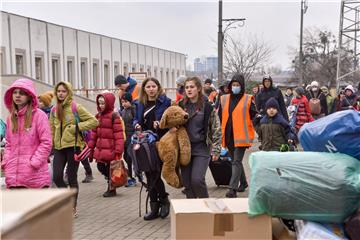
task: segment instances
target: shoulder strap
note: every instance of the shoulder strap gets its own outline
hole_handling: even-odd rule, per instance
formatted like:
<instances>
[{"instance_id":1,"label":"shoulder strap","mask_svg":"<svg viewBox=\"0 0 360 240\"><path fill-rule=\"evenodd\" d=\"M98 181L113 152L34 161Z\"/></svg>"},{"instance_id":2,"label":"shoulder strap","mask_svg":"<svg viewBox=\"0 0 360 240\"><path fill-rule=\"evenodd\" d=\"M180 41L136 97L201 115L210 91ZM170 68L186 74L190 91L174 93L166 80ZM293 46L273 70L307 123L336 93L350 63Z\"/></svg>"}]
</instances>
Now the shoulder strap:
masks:
<instances>
[{"instance_id":1,"label":"shoulder strap","mask_svg":"<svg viewBox=\"0 0 360 240\"><path fill-rule=\"evenodd\" d=\"M75 101L72 101L71 104L71 110L75 118L75 119L78 123L80 122L80 118L78 113L77 110L77 105Z\"/></svg>"},{"instance_id":2,"label":"shoulder strap","mask_svg":"<svg viewBox=\"0 0 360 240\"><path fill-rule=\"evenodd\" d=\"M55 117L56 109L56 105L54 105L51 109L51 114L53 118Z\"/></svg>"}]
</instances>

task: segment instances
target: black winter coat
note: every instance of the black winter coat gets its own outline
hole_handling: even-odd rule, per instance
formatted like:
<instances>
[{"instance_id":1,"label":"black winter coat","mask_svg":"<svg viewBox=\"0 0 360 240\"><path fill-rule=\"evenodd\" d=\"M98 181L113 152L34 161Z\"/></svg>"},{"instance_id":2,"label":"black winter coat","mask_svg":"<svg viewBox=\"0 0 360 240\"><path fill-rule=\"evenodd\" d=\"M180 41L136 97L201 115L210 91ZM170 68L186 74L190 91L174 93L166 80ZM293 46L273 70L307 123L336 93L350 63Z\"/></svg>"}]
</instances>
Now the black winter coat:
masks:
<instances>
[{"instance_id":1,"label":"black winter coat","mask_svg":"<svg viewBox=\"0 0 360 240\"><path fill-rule=\"evenodd\" d=\"M286 121L290 121L289 120L283 96L280 90L271 86L270 88L263 88L261 92L256 96L256 106L261 115L266 115L265 107L266 101L272 97L274 97L276 99L279 105L281 114L285 119Z\"/></svg>"}]
</instances>

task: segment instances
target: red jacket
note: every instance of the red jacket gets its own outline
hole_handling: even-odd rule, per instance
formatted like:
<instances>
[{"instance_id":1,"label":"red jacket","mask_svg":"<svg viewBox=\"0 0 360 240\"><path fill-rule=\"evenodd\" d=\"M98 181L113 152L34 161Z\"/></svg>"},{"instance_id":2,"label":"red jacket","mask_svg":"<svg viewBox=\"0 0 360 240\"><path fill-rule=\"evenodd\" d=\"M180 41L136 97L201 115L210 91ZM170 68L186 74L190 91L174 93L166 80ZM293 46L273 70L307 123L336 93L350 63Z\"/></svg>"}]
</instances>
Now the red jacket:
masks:
<instances>
[{"instance_id":1,"label":"red jacket","mask_svg":"<svg viewBox=\"0 0 360 240\"><path fill-rule=\"evenodd\" d=\"M91 156L99 162L109 162L115 159L115 155L122 155L124 150L124 139L123 124L120 115L114 111L115 96L111 93L104 93L98 95L96 100L99 112L96 116L99 122L98 128L92 130L91 139L88 145L91 150L92 148L93 155ZM102 113L99 107L98 100L102 96L105 100L105 108Z\"/></svg>"},{"instance_id":2,"label":"red jacket","mask_svg":"<svg viewBox=\"0 0 360 240\"><path fill-rule=\"evenodd\" d=\"M302 96L301 98L294 97L291 102L292 105L298 106L298 109L296 117L296 129L298 129L299 130L305 123L314 121L314 120L311 114L309 104L307 99L306 96Z\"/></svg>"}]
</instances>

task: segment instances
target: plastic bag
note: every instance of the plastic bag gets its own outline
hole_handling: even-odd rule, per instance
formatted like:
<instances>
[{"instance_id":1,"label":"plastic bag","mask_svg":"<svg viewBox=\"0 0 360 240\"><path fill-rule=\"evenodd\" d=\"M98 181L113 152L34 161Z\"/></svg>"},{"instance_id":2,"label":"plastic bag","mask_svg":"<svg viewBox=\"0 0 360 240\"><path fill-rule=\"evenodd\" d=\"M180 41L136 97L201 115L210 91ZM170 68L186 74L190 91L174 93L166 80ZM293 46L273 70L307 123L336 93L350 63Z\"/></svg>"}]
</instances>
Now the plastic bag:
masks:
<instances>
[{"instance_id":1,"label":"plastic bag","mask_svg":"<svg viewBox=\"0 0 360 240\"><path fill-rule=\"evenodd\" d=\"M328 152L340 152L354 157L360 160L360 113L353 110L347 110L334 113L310 123L306 123L300 130L299 135L300 143L305 151Z\"/></svg>"},{"instance_id":2,"label":"plastic bag","mask_svg":"<svg viewBox=\"0 0 360 240\"><path fill-rule=\"evenodd\" d=\"M262 214L266 214L287 219L295 219L324 222L331 222L338 223L342 222L358 208L360 204L360 162L356 159L344 154L337 153L295 152L258 152L250 154L251 180L249 199L249 214L253 216Z\"/></svg>"}]
</instances>

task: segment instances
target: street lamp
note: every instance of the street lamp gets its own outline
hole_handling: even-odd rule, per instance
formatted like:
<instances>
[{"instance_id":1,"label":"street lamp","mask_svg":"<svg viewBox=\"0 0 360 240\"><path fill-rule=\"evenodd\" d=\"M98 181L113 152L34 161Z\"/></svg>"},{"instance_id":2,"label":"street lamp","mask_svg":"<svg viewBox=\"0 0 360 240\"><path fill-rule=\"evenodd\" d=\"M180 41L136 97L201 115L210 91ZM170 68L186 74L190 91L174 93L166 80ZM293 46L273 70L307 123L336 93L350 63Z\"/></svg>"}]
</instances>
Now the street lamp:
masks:
<instances>
[{"instance_id":1,"label":"street lamp","mask_svg":"<svg viewBox=\"0 0 360 240\"><path fill-rule=\"evenodd\" d=\"M299 60L300 78L300 86L304 85L303 84L303 52L302 48L303 44L303 16L306 12L308 7L307 4L307 0L301 0L301 15L300 32L300 43L299 56Z\"/></svg>"},{"instance_id":2,"label":"street lamp","mask_svg":"<svg viewBox=\"0 0 360 240\"><path fill-rule=\"evenodd\" d=\"M243 18L242 18L222 19L222 0L219 0L219 16L218 35L218 87L223 80L223 42L226 31L230 29L236 28L237 27L232 25L235 23L240 22L245 23L243 22L247 19ZM223 32L222 27L222 22L226 22L226 26Z\"/></svg>"}]
</instances>

